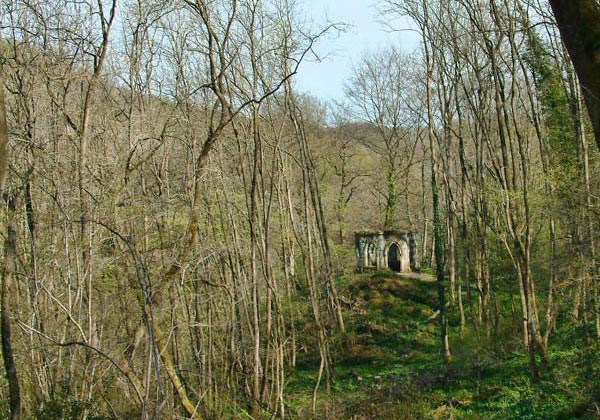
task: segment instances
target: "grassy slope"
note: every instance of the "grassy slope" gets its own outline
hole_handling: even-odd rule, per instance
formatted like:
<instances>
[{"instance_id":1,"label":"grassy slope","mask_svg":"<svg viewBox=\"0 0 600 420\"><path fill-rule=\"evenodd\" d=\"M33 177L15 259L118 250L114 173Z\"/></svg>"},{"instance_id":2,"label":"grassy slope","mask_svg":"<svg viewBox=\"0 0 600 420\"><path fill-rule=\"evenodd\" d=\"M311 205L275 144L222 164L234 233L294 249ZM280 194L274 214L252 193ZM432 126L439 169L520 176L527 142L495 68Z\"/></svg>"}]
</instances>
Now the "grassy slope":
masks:
<instances>
[{"instance_id":1,"label":"grassy slope","mask_svg":"<svg viewBox=\"0 0 600 420\"><path fill-rule=\"evenodd\" d=\"M427 320L433 313L436 306L435 284L400 278L391 273L385 274L378 273L353 276L342 280L340 285L353 304L345 313L349 331L343 341L332 346L336 364L336 375L331 387L332 402L326 407L322 397L319 407L319 418L354 419L451 419L540 419L597 418L598 374L585 362L592 359L592 366L598 366L598 353L582 352L581 332L558 331L549 350L551 369L537 385L529 380L527 360L519 341L521 336L518 325L518 315L513 319L503 319L496 330L496 339L488 338L486 332L464 334L460 339L456 320L451 320L451 345L453 360L447 375L443 375L438 348L437 322ZM314 354L301 356L299 366L287 388L292 397L289 413L305 419L310 412L310 399L315 373ZM324 397L324 386L319 394Z\"/></svg>"}]
</instances>

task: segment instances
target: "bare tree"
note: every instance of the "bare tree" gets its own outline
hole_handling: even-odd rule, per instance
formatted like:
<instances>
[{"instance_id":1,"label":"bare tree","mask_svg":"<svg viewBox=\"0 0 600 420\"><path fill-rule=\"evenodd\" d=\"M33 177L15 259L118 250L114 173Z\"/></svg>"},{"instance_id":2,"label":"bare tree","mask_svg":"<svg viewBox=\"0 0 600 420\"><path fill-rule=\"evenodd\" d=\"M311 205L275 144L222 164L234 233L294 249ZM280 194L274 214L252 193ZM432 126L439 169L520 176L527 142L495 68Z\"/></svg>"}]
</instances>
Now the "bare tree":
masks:
<instances>
[{"instance_id":1,"label":"bare tree","mask_svg":"<svg viewBox=\"0 0 600 420\"><path fill-rule=\"evenodd\" d=\"M396 214L399 194L407 191L398 191L398 187L412 165L417 143L410 129L412 114L408 112L407 102L406 69L407 57L394 48L371 55L366 55L355 70L344 90L354 109L356 116L376 128L378 139L367 138L362 141L382 158L386 171L385 207L383 225L385 229L394 227L396 220Z\"/></svg>"}]
</instances>

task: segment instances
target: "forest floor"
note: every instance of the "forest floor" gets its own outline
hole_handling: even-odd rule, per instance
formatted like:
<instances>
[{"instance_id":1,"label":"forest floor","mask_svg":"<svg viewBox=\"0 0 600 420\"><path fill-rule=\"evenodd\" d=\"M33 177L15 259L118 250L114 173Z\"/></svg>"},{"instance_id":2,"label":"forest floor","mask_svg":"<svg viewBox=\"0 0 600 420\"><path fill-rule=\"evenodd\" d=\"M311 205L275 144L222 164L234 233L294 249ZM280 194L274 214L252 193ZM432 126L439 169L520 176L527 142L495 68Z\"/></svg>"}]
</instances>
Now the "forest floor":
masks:
<instances>
[{"instance_id":1,"label":"forest floor","mask_svg":"<svg viewBox=\"0 0 600 420\"><path fill-rule=\"evenodd\" d=\"M446 370L441 363L438 324L435 317L437 290L431 276L401 277L390 272L355 275L340 279L340 289L347 307L345 314L347 333L330 346L335 365L328 398L325 382L320 385L316 418L353 419L542 419L599 418L600 384L598 350L584 345L581 331L557 331L548 350L550 366L542 370L542 379L535 384L531 379L527 356L520 341L519 316L500 320L492 332L471 327L461 337L457 315L449 317L452 361ZM310 418L312 393L319 361L315 354L299 353L297 370L293 373L287 389L292 396L288 412L293 418ZM499 296L499 304L510 305L515 296ZM314 335L306 331L298 336L302 340L312 340Z\"/></svg>"}]
</instances>

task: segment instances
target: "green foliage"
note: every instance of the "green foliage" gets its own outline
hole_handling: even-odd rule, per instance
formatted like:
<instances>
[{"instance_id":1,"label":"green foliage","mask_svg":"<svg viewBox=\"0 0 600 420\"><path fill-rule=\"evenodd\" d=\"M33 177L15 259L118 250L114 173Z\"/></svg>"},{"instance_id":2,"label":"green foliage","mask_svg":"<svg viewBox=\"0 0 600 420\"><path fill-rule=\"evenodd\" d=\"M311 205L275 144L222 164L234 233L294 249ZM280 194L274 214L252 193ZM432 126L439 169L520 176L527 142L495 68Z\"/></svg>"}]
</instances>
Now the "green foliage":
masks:
<instances>
[{"instance_id":1,"label":"green foliage","mask_svg":"<svg viewBox=\"0 0 600 420\"><path fill-rule=\"evenodd\" d=\"M563 75L555 60L548 53L539 36L531 29L527 31L525 60L533 76L537 90L537 96L541 106L545 129L545 145L550 156L552 183L560 189L566 189L567 194L572 192L570 188L578 175L577 168L577 142L575 136L575 117L577 105L575 97L569 97L573 94L567 91L563 79L568 75ZM572 74L567 77L574 77Z\"/></svg>"},{"instance_id":2,"label":"green foliage","mask_svg":"<svg viewBox=\"0 0 600 420\"><path fill-rule=\"evenodd\" d=\"M461 336L458 331L455 308L450 308L452 362L445 373L441 362L437 322L426 322L436 307L435 283L402 278L391 273L379 272L345 277L338 282L345 295L351 296L358 308L346 311L347 334L335 351L336 367L331 389L329 413L335 412L337 418L374 419L592 419L597 414L596 405L600 399L600 352L598 348L586 346L581 333L570 328L559 328L548 350L549 366L543 370L541 383L531 383L526 352L523 348L519 316L499 318L495 325L466 330ZM291 413L309 412L311 388L314 384L314 372L305 365L293 374L288 389L292 397L290 404ZM510 287L498 287L494 296L501 314L510 313L512 297ZM494 270L499 277L503 267L508 269L504 274L507 286L514 282L510 268L504 260L495 262ZM323 391L318 418L323 418L326 397ZM307 354L306 359L317 361L317 354Z\"/></svg>"},{"instance_id":3,"label":"green foliage","mask_svg":"<svg viewBox=\"0 0 600 420\"><path fill-rule=\"evenodd\" d=\"M338 273L350 274L354 272L355 268L355 263L356 257L354 249L350 247L336 244L331 245L332 258L334 265L334 270Z\"/></svg>"},{"instance_id":4,"label":"green foliage","mask_svg":"<svg viewBox=\"0 0 600 420\"><path fill-rule=\"evenodd\" d=\"M387 188L387 199L385 213L384 228L387 229L394 227L395 223L395 215L397 204L398 196L396 182L397 184L397 178L393 170L389 168L386 180Z\"/></svg>"}]
</instances>

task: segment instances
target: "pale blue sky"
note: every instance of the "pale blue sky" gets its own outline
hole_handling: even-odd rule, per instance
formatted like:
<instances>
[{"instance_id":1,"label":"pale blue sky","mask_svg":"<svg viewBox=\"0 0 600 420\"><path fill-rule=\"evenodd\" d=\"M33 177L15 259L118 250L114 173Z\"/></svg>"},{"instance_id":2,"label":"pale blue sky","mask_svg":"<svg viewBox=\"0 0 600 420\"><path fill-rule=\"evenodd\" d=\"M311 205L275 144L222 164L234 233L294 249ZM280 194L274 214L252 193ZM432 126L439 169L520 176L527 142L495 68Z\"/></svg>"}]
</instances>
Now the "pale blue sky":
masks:
<instances>
[{"instance_id":1,"label":"pale blue sky","mask_svg":"<svg viewBox=\"0 0 600 420\"><path fill-rule=\"evenodd\" d=\"M299 89L321 99L328 99L342 100L344 84L351 74L353 64L357 64L365 52L384 48L392 44L399 46L404 50L411 50L416 45L415 36L408 32L389 32L381 22L381 18L376 9L377 0L302 0L306 15L317 23L334 22L343 22L351 25L346 32L337 37L330 37L320 42L316 50L323 58L321 62L316 62L313 58L302 64L296 79L296 84ZM398 23L403 26L409 23Z\"/></svg>"}]
</instances>

